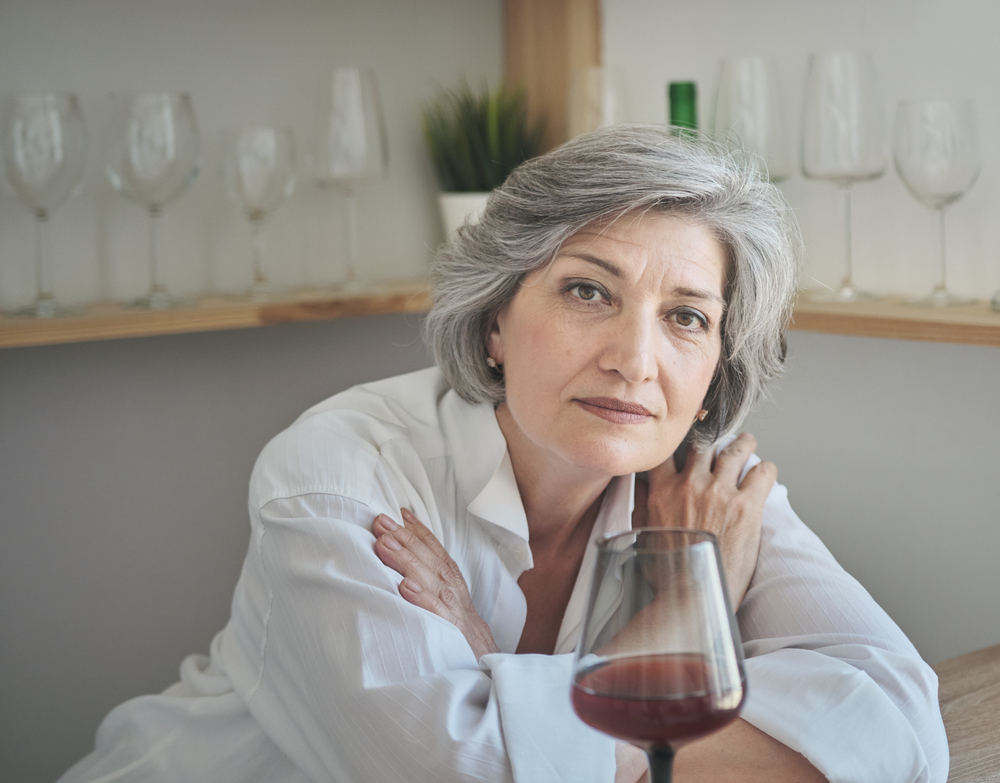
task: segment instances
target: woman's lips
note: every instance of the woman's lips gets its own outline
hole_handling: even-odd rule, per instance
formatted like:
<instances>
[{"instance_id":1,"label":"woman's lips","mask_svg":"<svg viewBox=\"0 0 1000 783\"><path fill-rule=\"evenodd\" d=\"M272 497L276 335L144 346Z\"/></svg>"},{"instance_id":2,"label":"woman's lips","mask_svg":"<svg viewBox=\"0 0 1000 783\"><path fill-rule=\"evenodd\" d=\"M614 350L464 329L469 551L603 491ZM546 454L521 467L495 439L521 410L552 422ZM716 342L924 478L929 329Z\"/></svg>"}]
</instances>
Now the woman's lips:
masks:
<instances>
[{"instance_id":1,"label":"woman's lips","mask_svg":"<svg viewBox=\"0 0 1000 783\"><path fill-rule=\"evenodd\" d=\"M593 414L612 422L624 424L644 423L650 420L653 416L651 412L641 405L612 398L595 397L593 398L580 398L576 400L584 409Z\"/></svg>"}]
</instances>

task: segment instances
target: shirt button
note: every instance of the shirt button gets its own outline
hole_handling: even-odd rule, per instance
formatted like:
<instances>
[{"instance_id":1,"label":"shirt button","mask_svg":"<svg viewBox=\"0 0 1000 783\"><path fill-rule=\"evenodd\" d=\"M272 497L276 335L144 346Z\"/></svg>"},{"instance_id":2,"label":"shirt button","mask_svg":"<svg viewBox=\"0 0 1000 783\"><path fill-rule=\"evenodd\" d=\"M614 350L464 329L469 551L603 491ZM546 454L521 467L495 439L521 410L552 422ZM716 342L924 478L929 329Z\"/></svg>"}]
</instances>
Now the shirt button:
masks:
<instances>
[{"instance_id":1,"label":"shirt button","mask_svg":"<svg viewBox=\"0 0 1000 783\"><path fill-rule=\"evenodd\" d=\"M513 554L520 560L526 559L527 555L527 550L525 546L519 544L514 546L513 550Z\"/></svg>"}]
</instances>

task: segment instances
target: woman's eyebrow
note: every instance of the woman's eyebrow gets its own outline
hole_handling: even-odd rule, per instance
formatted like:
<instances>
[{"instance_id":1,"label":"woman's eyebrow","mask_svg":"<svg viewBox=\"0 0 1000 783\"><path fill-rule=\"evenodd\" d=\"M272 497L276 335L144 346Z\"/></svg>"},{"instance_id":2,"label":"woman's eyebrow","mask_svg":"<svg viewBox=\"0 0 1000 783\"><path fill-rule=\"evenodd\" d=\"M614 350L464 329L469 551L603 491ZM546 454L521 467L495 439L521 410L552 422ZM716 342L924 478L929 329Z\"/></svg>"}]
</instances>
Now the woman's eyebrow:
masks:
<instances>
[{"instance_id":1,"label":"woman's eyebrow","mask_svg":"<svg viewBox=\"0 0 1000 783\"><path fill-rule=\"evenodd\" d=\"M684 287L678 287L674 289L674 294L686 298L696 298L711 301L725 307L725 301L723 297L709 290Z\"/></svg>"},{"instance_id":2,"label":"woman's eyebrow","mask_svg":"<svg viewBox=\"0 0 1000 783\"><path fill-rule=\"evenodd\" d=\"M615 265L598 257L582 252L569 252L564 255L593 264L603 269L616 278L623 279L624 276L621 270Z\"/></svg>"}]
</instances>

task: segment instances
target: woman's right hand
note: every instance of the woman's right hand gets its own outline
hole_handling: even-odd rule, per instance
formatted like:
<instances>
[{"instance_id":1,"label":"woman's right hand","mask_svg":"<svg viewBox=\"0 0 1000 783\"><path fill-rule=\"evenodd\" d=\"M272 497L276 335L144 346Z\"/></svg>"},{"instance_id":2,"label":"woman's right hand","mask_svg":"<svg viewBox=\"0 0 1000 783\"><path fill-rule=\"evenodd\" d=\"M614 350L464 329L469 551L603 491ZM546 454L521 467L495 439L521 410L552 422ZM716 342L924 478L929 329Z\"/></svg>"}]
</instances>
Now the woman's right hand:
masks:
<instances>
[{"instance_id":1,"label":"woman's right hand","mask_svg":"<svg viewBox=\"0 0 1000 783\"><path fill-rule=\"evenodd\" d=\"M711 532L718 537L730 596L735 610L740 605L754 573L758 556L764 504L777 478L777 468L773 463L764 461L750 469L740 482L740 473L757 446L756 438L748 433L742 433L716 456L713 451L689 450L683 469L679 471L672 457L648 473L648 490L644 503L641 494L642 489L637 482L636 503L633 526L694 528Z\"/></svg>"},{"instance_id":2,"label":"woman's right hand","mask_svg":"<svg viewBox=\"0 0 1000 783\"><path fill-rule=\"evenodd\" d=\"M457 565L433 534L405 507L402 511L405 527L401 527L382 513L373 521L372 532L376 537L375 552L381 561L404 577L399 587L400 594L407 602L425 609L454 624L463 634L470 645L478 660L485 654L500 652L489 627L475 610L465 581Z\"/></svg>"}]
</instances>

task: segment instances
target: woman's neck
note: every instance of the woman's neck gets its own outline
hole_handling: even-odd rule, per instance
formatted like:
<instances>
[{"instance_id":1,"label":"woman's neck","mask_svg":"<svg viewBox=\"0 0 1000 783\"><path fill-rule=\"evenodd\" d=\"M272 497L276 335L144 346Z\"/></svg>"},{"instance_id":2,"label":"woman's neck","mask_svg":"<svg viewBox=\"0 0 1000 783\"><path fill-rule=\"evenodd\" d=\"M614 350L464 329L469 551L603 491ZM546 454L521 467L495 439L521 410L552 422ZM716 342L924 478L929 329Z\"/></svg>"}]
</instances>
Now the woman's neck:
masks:
<instances>
[{"instance_id":1,"label":"woman's neck","mask_svg":"<svg viewBox=\"0 0 1000 783\"><path fill-rule=\"evenodd\" d=\"M513 421L504 403L496 409L497 421L505 437L515 477L528 523L529 535L533 550L536 545L557 545L581 533L580 527L586 527L587 538L597 514L601 496L611 480L611 476L601 476L568 464L556 456L543 451L529 441Z\"/></svg>"}]
</instances>

